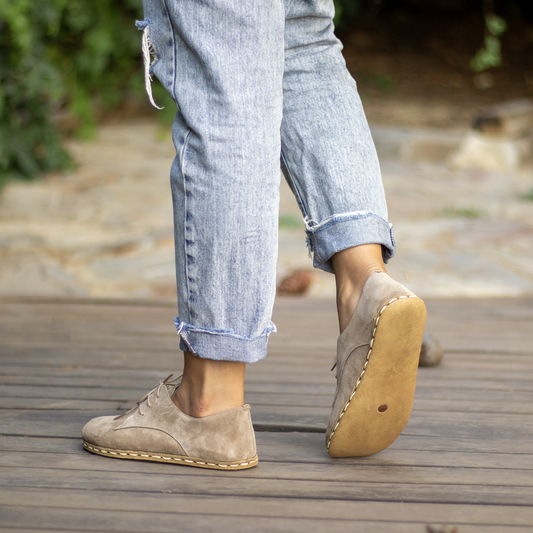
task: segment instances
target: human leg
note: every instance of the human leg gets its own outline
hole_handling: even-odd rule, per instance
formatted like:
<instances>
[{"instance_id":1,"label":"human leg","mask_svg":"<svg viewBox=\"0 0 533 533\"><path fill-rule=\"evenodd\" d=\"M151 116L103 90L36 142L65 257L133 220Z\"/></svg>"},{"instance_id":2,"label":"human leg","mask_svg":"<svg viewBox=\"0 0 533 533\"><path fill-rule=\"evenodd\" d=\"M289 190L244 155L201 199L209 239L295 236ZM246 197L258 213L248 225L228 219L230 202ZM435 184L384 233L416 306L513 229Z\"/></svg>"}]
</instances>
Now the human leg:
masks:
<instances>
[{"instance_id":1,"label":"human leg","mask_svg":"<svg viewBox=\"0 0 533 533\"><path fill-rule=\"evenodd\" d=\"M182 464L190 464L191 456L182 441L190 438L189 427L196 437L189 446L206 454L193 459L193 465L217 468L244 468L256 465L255 444L248 407L243 405L244 365L265 357L268 335L276 329L270 320L275 293L279 183L280 128L282 108L283 42L284 14L280 0L216 0L209 2L194 0L144 0L145 20L139 25L155 58L151 69L175 100L178 108L172 131L176 154L171 173L174 213L179 317L175 321L185 359L184 377L180 385L163 382L142 401L137 409L121 420L95 419L84 428L84 440L94 453L113 453L130 458L132 448L136 458L170 457ZM161 433L169 432L175 444L162 438ZM221 441L222 448L212 449L214 443Z\"/></svg>"},{"instance_id":2,"label":"human leg","mask_svg":"<svg viewBox=\"0 0 533 533\"><path fill-rule=\"evenodd\" d=\"M179 317L175 324L181 337L181 348L203 358L229 361L254 362L265 356L268 336L275 329L270 319L275 293L275 276L279 191L279 166L283 55L283 13L279 0L199 2L195 0L166 2L150 0L145 2L148 20L163 7L173 26L151 33L157 54L159 42L173 39L173 46L164 46L153 70L176 100L178 111L173 126L173 139L177 151L171 174L174 213ZM171 64L171 76L166 75Z\"/></svg>"},{"instance_id":3,"label":"human leg","mask_svg":"<svg viewBox=\"0 0 533 533\"><path fill-rule=\"evenodd\" d=\"M378 159L354 80L348 72L341 51L343 46L333 33L333 2L329 0L286 0L285 71L283 81L282 159L283 172L303 212L309 246L315 267L330 272L334 271L331 258L338 252L357 246L368 244L381 244L383 258L386 262L394 253L394 243L390 226Z\"/></svg>"},{"instance_id":4,"label":"human leg","mask_svg":"<svg viewBox=\"0 0 533 533\"><path fill-rule=\"evenodd\" d=\"M244 366L238 362L255 362L266 355L266 341L274 327L270 320L275 291L275 265L277 253L277 218L279 169L276 164L280 148L282 45L283 12L277 2L225 2L209 5L193 2L198 14L191 17L190 2L170 4L169 17L180 30L179 35L174 34L177 60L173 79L167 81L166 87L176 100L179 110L172 130L177 153L171 176L174 210L179 318L176 323L185 355L185 365L182 383L173 396L173 401L186 413L196 416L242 405L244 390ZM213 15L220 19L206 23ZM193 61L198 54L204 61Z\"/></svg>"},{"instance_id":5,"label":"human leg","mask_svg":"<svg viewBox=\"0 0 533 533\"><path fill-rule=\"evenodd\" d=\"M369 455L385 448L399 435L408 420L413 400L417 366L425 318L424 304L404 287L386 276L384 263L395 253L391 227L387 221L387 210L377 157L354 81L346 70L339 42L333 34L333 3L328 0L287 0L286 47L284 86L284 115L282 125L282 162L285 174L302 210L315 267L335 273L340 331L337 354L337 388L326 436L326 445L331 456Z\"/></svg>"}]
</instances>

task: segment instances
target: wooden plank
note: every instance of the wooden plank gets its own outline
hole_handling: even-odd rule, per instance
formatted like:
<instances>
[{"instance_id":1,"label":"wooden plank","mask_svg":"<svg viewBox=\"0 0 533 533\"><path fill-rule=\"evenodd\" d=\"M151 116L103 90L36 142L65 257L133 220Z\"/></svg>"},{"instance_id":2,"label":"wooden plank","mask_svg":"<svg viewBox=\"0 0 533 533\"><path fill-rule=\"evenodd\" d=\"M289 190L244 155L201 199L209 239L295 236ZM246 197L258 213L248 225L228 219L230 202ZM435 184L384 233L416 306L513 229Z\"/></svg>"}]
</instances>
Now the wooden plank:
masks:
<instances>
[{"instance_id":1,"label":"wooden plank","mask_svg":"<svg viewBox=\"0 0 533 533\"><path fill-rule=\"evenodd\" d=\"M424 524L412 522L405 524L386 523L380 522L359 520L348 522L344 519L335 519L336 527L348 528L346 529L336 529L336 531L346 531L353 532L353 527L364 527L366 531L370 531L378 533L397 533L427 530ZM303 529L295 529L297 521L293 520L286 525L280 519L270 519L271 524L264 529L259 530L255 527L257 522L254 517L252 525L245 522L240 529L236 528L236 524L230 522L224 531L250 531L250 527L253 527L253 531L307 531L305 523L301 525ZM461 533L530 533L531 530L529 526L524 527L503 525L486 525L482 526L472 525L461 526ZM50 529L33 528L29 529L11 528L2 528L2 533L49 533ZM217 517L213 515L212 529L205 529L202 531L216 531L220 533L223 521L220 525ZM180 531L197 531L196 526L187 521L186 527L191 529L180 529ZM87 531L78 529L64 529L62 526L60 532L65 533ZM436 523L433 525L438 532L443 524ZM179 514L180 522L183 518L184 514ZM328 519L328 524L332 521Z\"/></svg>"},{"instance_id":2,"label":"wooden plank","mask_svg":"<svg viewBox=\"0 0 533 533\"><path fill-rule=\"evenodd\" d=\"M474 413L525 414L529 415L533 414L533 404L519 401L505 402L498 401L454 400L449 400L419 399L415 398L413 408L413 412L427 411L431 412L464 413Z\"/></svg>"},{"instance_id":3,"label":"wooden plank","mask_svg":"<svg viewBox=\"0 0 533 533\"><path fill-rule=\"evenodd\" d=\"M451 413L432 411L416 411L412 416L404 432L408 434L422 436L452 436L456 438L491 439L508 435L518 439L528 439L533 437L533 416L525 414L502 414L457 412ZM81 412L25 410L0 410L0 421L6 433L37 435L71 436L72 433L51 433L57 422L58 431L66 424L77 424L89 417L116 413L112 412L88 411ZM284 406L268 406L256 405L252 412L253 421L258 424L277 421L281 424L291 425L309 419L316 420L318 424L325 426L330 413L329 408L293 407L289 413ZM38 431L47 431L39 434Z\"/></svg>"},{"instance_id":4,"label":"wooden plank","mask_svg":"<svg viewBox=\"0 0 533 533\"><path fill-rule=\"evenodd\" d=\"M137 402L122 402L111 400L87 400L65 399L16 398L5 397L0 399L0 409L5 410L25 410L30 409L35 410L58 411L62 410L89 411L93 412L99 409L106 412L115 411L119 414L132 407Z\"/></svg>"},{"instance_id":5,"label":"wooden plank","mask_svg":"<svg viewBox=\"0 0 533 533\"><path fill-rule=\"evenodd\" d=\"M460 379L457 378L444 380L444 379L424 377L417 381L417 388L427 388L449 390L454 392L457 390L470 390L505 391L528 392L533 391L533 383L526 381L515 381L509 380L487 379L480 380Z\"/></svg>"},{"instance_id":6,"label":"wooden plank","mask_svg":"<svg viewBox=\"0 0 533 533\"><path fill-rule=\"evenodd\" d=\"M431 368L421 368L420 371L428 372L435 371L443 371L456 368L461 370L471 368L478 369L482 367L498 370L505 368L513 368L531 370L533 355L517 353L513 354L493 353L469 351L470 352L462 351L458 352L446 352L446 357L439 366ZM333 350L330 346L330 350L313 353L306 351L300 354L293 350L278 351L272 350L268 357L259 363L252 364L250 368L258 366L275 366L282 359L294 365L323 368L330 369L335 358ZM41 346L30 347L18 346L3 346L0 357L4 358L17 356L21 363L13 362L14 365L24 363L24 359L38 354L49 355L55 351L60 354L71 354L79 351L84 355L94 353L99 347L55 346L55 348ZM169 361L176 361L176 350L156 350L156 353L165 353L170 357ZM110 353L117 353L122 351L107 347L100 347ZM146 353L146 350L133 349L131 353ZM33 353L27 350L35 350Z\"/></svg>"},{"instance_id":7,"label":"wooden plank","mask_svg":"<svg viewBox=\"0 0 533 533\"><path fill-rule=\"evenodd\" d=\"M141 317L147 313L165 312L169 309L175 309L175 302L170 300L136 299L132 298L122 299L118 298L108 299L99 298L53 297L8 297L2 296L0 300L0 309L9 307L9 314L13 314L13 309L32 309L36 314L43 315L42 310L48 307L59 309L66 309L65 314L71 317L75 309L85 314L92 312L99 316L105 314L112 316L126 313L137 314ZM533 297L461 298L456 297L448 298L432 298L424 299L430 315L438 314L451 316L458 315L470 317L474 314L478 316L496 316L533 317L532 305ZM306 319L294 311L305 309L308 316L312 317L326 312L335 313L335 303L333 299L314 299L282 296L278 295L276 299L275 312L279 315L291 317L305 324Z\"/></svg>"},{"instance_id":8,"label":"wooden plank","mask_svg":"<svg viewBox=\"0 0 533 533\"><path fill-rule=\"evenodd\" d=\"M322 428L324 421L329 415L332 396L324 397L314 397L310 395L303 395L297 397L279 394L245 394L245 402L251 404L254 413L262 412L266 409L275 412L275 420L280 418L279 406L289 411L297 410L299 414L291 413L291 420L300 417L312 417L312 422L307 418L305 424L315 424L316 419ZM44 395L37 397L26 397L0 396L0 409L45 410L75 410L94 411L99 409L103 411L118 410L122 412L130 409L136 405L136 399L119 400L62 398L51 394L49 398ZM415 398L413 413L422 412L472 413L524 414L533 415L533 404L522 402L492 402L417 399ZM261 423L265 423L264 416ZM137 395L137 399L143 396Z\"/></svg>"},{"instance_id":9,"label":"wooden plank","mask_svg":"<svg viewBox=\"0 0 533 533\"><path fill-rule=\"evenodd\" d=\"M3 383L0 379L0 397L23 398L51 398L131 401L143 396L154 387L154 381L146 380L147 386L130 387L128 381L122 380L121 386L111 385L104 386L100 385L87 386L83 384L74 387L69 383L50 385L47 380L45 385L41 378L33 378L34 384L19 383L7 380ZM246 390L248 397L256 403L284 405L294 404L311 406L330 407L334 391L334 386L322 386L320 393L310 390L305 384L272 384L273 391L268 383L250 382ZM509 390L478 390L462 389L457 390L418 386L415 397L420 400L467 402L471 401L491 404L495 402L530 402L533 398L532 393ZM299 385L300 391L294 392L291 385Z\"/></svg>"},{"instance_id":10,"label":"wooden plank","mask_svg":"<svg viewBox=\"0 0 533 533\"><path fill-rule=\"evenodd\" d=\"M101 399L116 399L135 398L142 392L142 396L157 383L157 378L150 377L145 379L124 379L112 377L101 378L60 376L48 376L45 380L40 376L0 376L0 384L1 395L5 396L66 397ZM449 382L447 386L441 383L438 387L432 382L429 387L421 377L418 384L415 397L419 400L427 399L440 400L454 399L467 401L471 400L481 402L488 401L509 402L507 401L531 402L532 396L530 392L517 390L510 387L504 388L499 385L480 389L452 386L455 382ZM324 398L329 406L335 389L334 384L313 386L311 390L306 383L280 383L252 381L246 384L245 391L248 395L286 396L288 398L305 396L312 392L312 398Z\"/></svg>"},{"instance_id":11,"label":"wooden plank","mask_svg":"<svg viewBox=\"0 0 533 533\"><path fill-rule=\"evenodd\" d=\"M182 359L173 354L155 352L151 354L114 351L100 349L92 351L73 350L62 353L58 350L32 349L32 355L22 358L14 354L2 356L2 363L9 366L21 365L22 360L29 368L60 368L77 370L76 366L88 369L115 369L120 370L125 367L132 369L152 371L157 370L162 374L173 372L178 375L182 367ZM331 360L326 359L321 367L307 366L303 361L299 364L284 364L282 369L280 363L284 359L278 358L276 362L264 361L248 366L247 379L256 381L301 382L306 380L310 383L334 383L333 373L329 372ZM448 364L439 369L420 369L420 378L466 380L473 381L480 380L524 382L526 388L533 378L533 372L524 370L510 371L504 369L484 370L481 364L469 370L454 371ZM107 375L102 370L101 375Z\"/></svg>"},{"instance_id":12,"label":"wooden plank","mask_svg":"<svg viewBox=\"0 0 533 533\"><path fill-rule=\"evenodd\" d=\"M11 490L0 488L0 499L5 505L31 507L41 507L46 506L69 509L101 509L127 511L136 511L142 508L151 509L159 512L180 513L187 509L187 513L225 515L287 517L299 517L329 519L340 518L363 521L374 520L378 517L386 517L388 522L401 522L444 523L449 522L452 515L455 524L530 526L533 522L533 510L527 507L517 506L496 506L429 504L417 504L386 502L348 502L336 500L309 500L293 498L289 501L274 497L269 499L252 497L246 498L244 506L242 499L230 495L219 497L199 496L129 491L115 491L107 493L105 499L93 491L67 491L63 489L55 489L21 488L15 487Z\"/></svg>"},{"instance_id":13,"label":"wooden plank","mask_svg":"<svg viewBox=\"0 0 533 533\"><path fill-rule=\"evenodd\" d=\"M66 338L62 342L57 338L37 337L33 339L27 336L16 338L3 338L0 344L3 353L7 348L12 354L18 348L18 353L23 353L29 349L47 348L50 350L56 347L65 349L88 350L96 351L101 349L122 351L129 350L135 352L142 351L171 352L175 354L179 353L179 341L175 334L165 336L139 336L109 337L97 336L87 340ZM450 333L449 336L442 335L438 337L443 347L446 352L474 352L492 354L500 354L504 353L532 355L531 340L528 336L527 325L516 329L508 339L494 332L499 330L501 324L486 324L486 331L478 332L478 336L470 335L462 335L458 332ZM304 340L288 342L274 341L274 335L269 342L269 355L288 353L305 357L313 355L329 354L333 360L336 343L336 336L329 341L320 343L310 334Z\"/></svg>"},{"instance_id":14,"label":"wooden plank","mask_svg":"<svg viewBox=\"0 0 533 533\"><path fill-rule=\"evenodd\" d=\"M7 527L54 528L61 523L61 530L84 531L117 531L162 533L175 532L178 527L180 532L249 532L252 527L254 532L297 532L321 533L326 530L352 533L355 524L367 531L378 533L411 533L418 530L423 531L425 524L421 522L394 523L387 520L354 520L286 517L286 518L255 516L252 523L249 517L208 514L191 514L182 508L170 513L158 512L155 519L154 513L144 513L140 511L130 511L126 512L102 510L96 515L94 511L82 509L47 509L19 506L0 508L0 523L4 523ZM462 533L509 533L508 526L467 525L460 528ZM528 529L517 526L512 529L512 533L522 533Z\"/></svg>"},{"instance_id":15,"label":"wooden plank","mask_svg":"<svg viewBox=\"0 0 533 533\"><path fill-rule=\"evenodd\" d=\"M30 346L36 345L66 347L71 346L91 348L106 347L110 349L126 349L131 348L148 350L152 347L157 349L178 350L179 339L175 332L170 331L166 334L141 334L137 332L125 332L121 335L107 335L100 332L87 332L83 335L74 335L72 331L59 331L55 330L41 333L35 331L31 334L24 334L24 330L17 332L11 328L6 332L0 332L2 336L1 345L5 347Z\"/></svg>"},{"instance_id":16,"label":"wooden plank","mask_svg":"<svg viewBox=\"0 0 533 533\"><path fill-rule=\"evenodd\" d=\"M14 301L0 298L0 316L3 322L19 318L23 320L30 315L44 322L50 321L50 315L59 316L64 320L77 322L80 316L89 318L104 325L115 318L118 322L122 316L146 324L157 322L161 317L166 317L175 313L175 306L167 302L124 300L72 299L68 298L53 301L42 298ZM424 300L428 309L428 316L438 322L441 318L468 319L475 325L479 318L495 318L506 321L526 321L533 318L533 297L513 298L428 298ZM293 324L306 326L310 321L324 322L328 326L336 324L334 299L318 299L277 297L273 315L284 321L290 319ZM126 326L129 321L122 321ZM462 319L458 324L466 322Z\"/></svg>"},{"instance_id":17,"label":"wooden plank","mask_svg":"<svg viewBox=\"0 0 533 533\"><path fill-rule=\"evenodd\" d=\"M481 301L475 300L428 300L428 330L439 335L446 349L471 348L475 346L479 349L507 351L520 351L531 353L531 344L528 340L529 326L531 322L531 299L522 299L517 303L507 299L490 299ZM279 338L280 346L287 343L316 345L316 342L309 343L309 336L324 346L330 346L336 335L336 329L333 302L314 301L311 307L306 299L289 300L281 300L275 311L275 322L279 318L284 324L280 331L291 331L291 335L285 337L281 334L271 336L271 344L274 349ZM140 307L136 315L140 324L157 323L164 318L146 312ZM72 316L75 306L57 304L56 308L63 308L63 316ZM111 306L109 317L126 313L126 307ZM327 343L322 340L327 331ZM163 309L164 313L168 313L169 309Z\"/></svg>"},{"instance_id":18,"label":"wooden plank","mask_svg":"<svg viewBox=\"0 0 533 533\"><path fill-rule=\"evenodd\" d=\"M532 354L520 353L512 354L504 352L496 353L492 352L460 351L448 351L446 361L447 364L453 363L453 365L477 365L480 363L503 365L514 364L525 364L531 366L533 358Z\"/></svg>"},{"instance_id":19,"label":"wooden plank","mask_svg":"<svg viewBox=\"0 0 533 533\"><path fill-rule=\"evenodd\" d=\"M365 521L346 521L342 519L323 521L309 525L309 520L285 520L265 518L253 519L253 526L245 519L231 519L224 517L220 521L215 514L212 519L206 518L198 523L185 514L180 514L177 518L180 523L180 531L196 533L198 531L213 532L249 532L252 526L254 532L294 532L321 531L334 527L336 531L353 533L354 527L360 527L375 533L411 533L415 531L426 531L426 525L412 522L404 524L398 524L385 522ZM530 533L531 529L527 527L496 526L492 525L486 526L468 525L461 527L460 533ZM2 533L49 533L50 529L30 528L2 528ZM65 533L87 531L79 529L65 529L61 527L61 532ZM441 524L434 524L438 532ZM168 530L174 532L176 528Z\"/></svg>"},{"instance_id":20,"label":"wooden plank","mask_svg":"<svg viewBox=\"0 0 533 533\"><path fill-rule=\"evenodd\" d=\"M188 468L168 464L168 473L159 473L155 477L152 472L127 472L113 471L113 476L109 475L107 463L114 460L101 457L97 467L93 461L93 470L76 470L75 476L68 474L75 471L44 468L29 469L17 467L0 467L0 477L4 486L33 486L55 488L71 488L82 487L88 490L108 491L129 489L151 492L167 491L174 493L220 496L229 493L236 496L243 496L328 499L433 503L512 505L531 505L533 501L533 487L471 484L467 483L444 483L418 482L414 483L361 481L317 480L309 477L303 480L260 477L269 463L261 464L246 476L232 475L204 469L189 474L182 472ZM282 465L277 465L277 472L283 470Z\"/></svg>"},{"instance_id":21,"label":"wooden plank","mask_svg":"<svg viewBox=\"0 0 533 533\"><path fill-rule=\"evenodd\" d=\"M480 485L484 487L533 488L533 477L530 470L504 468L474 468L457 466L453 467L383 464L382 465L358 463L350 467L344 462L331 459L323 463L302 462L294 463L283 460L281 456L278 461L266 461L260 458L260 467L232 474L231 479L251 479L314 482L324 482L353 484L370 483L400 486L407 486L411 484L425 484L434 487L453 485L471 487ZM105 472L104 478L110 472L149 474L168 474L193 477L211 475L211 471L207 470L198 471L173 465L160 464L160 468L155 468L148 463L133 461L121 461L95 456L88 456L88 452L80 451L74 454L56 454L32 452L11 452L0 457L0 467L6 476L11 476L9 467L19 472L18 485L26 485L30 479L39 474L39 470L56 471L55 477L62 477L69 471L76 471L75 476L81 478L88 472ZM410 491L405 496L408 500L411 496ZM294 496L299 494L295 489Z\"/></svg>"},{"instance_id":22,"label":"wooden plank","mask_svg":"<svg viewBox=\"0 0 533 533\"><path fill-rule=\"evenodd\" d=\"M119 399L124 400L136 398L151 390L166 373L144 379L112 377L112 373L108 372L107 377L79 378L66 375L63 370L58 369L59 376L46 377L36 376L0 376L0 396L25 397L45 397L108 399ZM420 399L447 400L498 401L512 401L531 402L533 395L527 390L521 391L522 382L514 382L517 388L510 386L509 381L505 387L498 382L483 381L485 388L464 387L464 382L455 380L443 381L426 380L422 375L417 382L416 397ZM313 402L315 398L327 398L329 403L335 390L334 382L319 385L302 382L298 383L290 382L279 383L266 381L250 381L246 385L246 391L260 400L276 394L289 398L305 398L305 402Z\"/></svg>"},{"instance_id":23,"label":"wooden plank","mask_svg":"<svg viewBox=\"0 0 533 533\"><path fill-rule=\"evenodd\" d=\"M510 525L516 508L531 513L533 456L531 452L533 371L531 320L531 301L428 301L429 321L448 350L442 367L420 370L414 413L405 431L388 450L369 458L333 460L326 455L323 433L256 433L261 462L257 469L228 476L161 464L107 460L82 451L79 436L82 425L93 416L115 413L118 402L132 402L145 393L171 368L180 367L175 335L164 328L170 308L152 309L113 305L90 306L53 303L45 307L19 303L6 314L0 302L0 399L6 407L45 406L49 409L0 409L0 425L3 435L45 435L49 437L1 437L0 500L18 484L18 499L9 500L10 506L28 506L22 494L40 484L47 488L36 490L44 499L30 506L45 521L16 527L42 527L49 518L50 529L69 529L69 521L59 522L56 508L80 517L79 507L89 512L89 505L67 504L68 496L79 491L78 503L91 494L93 511L114 495L117 508L105 508L115 514L100 529L112 531L124 516L140 510L139 503L127 509L120 506L133 494L154 498L153 510L162 490L177 491L167 495L169 501L198 502L194 514L189 504L177 520L189 520L198 531L198 516L211 512L217 530L238 530L240 522L220 522L216 502L232 493L239 509L251 510L243 501L256 501L254 516L271 519L264 531L308 529L318 526L353 531L354 523L340 509L325 523L322 502L369 510L368 504L385 506L365 517L354 511L353 520L370 531L412 531L432 521L432 509L441 509L444 517L457 516L455 509L479 509L478 521L467 519L459 531L510 531L509 527L527 528L533 525L531 515ZM324 431L335 382L330 370L336 338L334 302L278 301L279 335L271 337L269 358L248 370L247 400L253 404L253 417L257 427ZM388 513L391 507L410 511L402 517ZM36 327L25 336L26 324L35 319ZM281 516L272 517L265 505L271 505ZM297 516L293 510L304 504L309 506ZM311 508L316 510L317 520L309 522ZM72 528L82 528L85 524L72 521ZM496 324L504 333L496 340ZM480 517L501 512L490 520ZM427 515L417 514L422 505ZM155 520L164 529L163 521Z\"/></svg>"},{"instance_id":24,"label":"wooden plank","mask_svg":"<svg viewBox=\"0 0 533 533\"><path fill-rule=\"evenodd\" d=\"M490 412L509 412L533 414L533 393L511 391L461 390L454 391L419 387L415 395L415 409L433 410L442 410L450 406L450 411L490 410ZM151 388L66 386L20 385L11 383L0 385L0 399L59 399L117 401L123 403L134 402L145 395ZM332 400L334 388L327 388L325 393L318 394L306 389L298 393L293 392L290 386L280 387L275 391L254 391L255 383L251 383L245 393L245 401L250 404L321 407L330 408Z\"/></svg>"},{"instance_id":25,"label":"wooden plank","mask_svg":"<svg viewBox=\"0 0 533 533\"><path fill-rule=\"evenodd\" d=\"M465 421L465 416L461 419L460 414L453 414L451 422L444 417L445 413L430 413L428 418L425 412L414 414L404 431L392 446L398 448L444 451L453 449L457 450L531 454L532 428L519 423L513 424L502 421L492 421L490 415L469 415L473 422ZM116 412L88 411L14 411L0 411L0 425L3 435L80 438L81 429L86 422L96 416L116 414ZM284 427L301 424L300 419L283 417L272 420L270 411L263 417L257 414L255 409L253 414L254 426L270 427L277 430ZM326 418L320 421L321 425L314 425L309 428L325 429ZM481 417L486 420L475 423L474 420ZM323 442L324 436L320 434L316 436ZM323 450L322 444L319 449Z\"/></svg>"},{"instance_id":26,"label":"wooden plank","mask_svg":"<svg viewBox=\"0 0 533 533\"><path fill-rule=\"evenodd\" d=\"M455 437L492 438L503 432L513 434L518 438L533 438L533 417L528 414L499 414L480 412L447 412L418 410L413 412L405 431L411 434L434 436L454 435ZM252 416L255 422L259 424L265 423L294 425L301 421L310 424L324 427L329 417L330 408L293 407L289 410L284 407L271 405L267 406L255 405L252 411Z\"/></svg>"},{"instance_id":27,"label":"wooden plank","mask_svg":"<svg viewBox=\"0 0 533 533\"><path fill-rule=\"evenodd\" d=\"M0 383L4 386L31 386L56 388L71 387L112 391L124 389L144 391L142 395L153 388L156 383L167 376L158 371L147 373L146 377L140 370L135 377L126 378L122 377L122 371L113 372L107 371L103 373L96 371L94 378L90 370L82 374L89 374L80 376L75 370L49 369L51 368L37 369L30 375L25 374L19 367L10 366L1 368ZM290 394L294 395L310 393L310 385L303 383L285 383L250 381L245 384L245 392L250 393ZM314 384L311 389L316 396L327 396L331 400L335 390L334 382L329 384ZM5 394L9 394L7 388Z\"/></svg>"},{"instance_id":28,"label":"wooden plank","mask_svg":"<svg viewBox=\"0 0 533 533\"><path fill-rule=\"evenodd\" d=\"M134 369L125 368L115 369L86 368L75 365L67 365L59 367L31 367L11 365L1 367L0 382L21 384L28 383L39 385L46 383L54 386L63 384L76 386L138 388L147 392L161 379L167 376L170 370ZM428 390L435 390L441 394L448 390L454 394L461 391L496 392L526 392L533 391L533 382L527 381L477 380L457 379L453 377L445 380L440 378L434 372L430 378L425 372L434 369L420 369L417 384L417 391ZM280 383L273 381L266 376L262 380L261 373L257 373L248 378L246 386L249 391L266 392L279 392L294 391L294 393L305 393L311 390L321 395L331 395L335 388L334 379L331 375L327 383L318 383L316 379L298 383L286 380ZM175 376L180 374L176 371Z\"/></svg>"},{"instance_id":29,"label":"wooden plank","mask_svg":"<svg viewBox=\"0 0 533 533\"><path fill-rule=\"evenodd\" d=\"M11 398L28 398L43 399L47 398L62 399L79 399L102 400L117 400L121 402L126 402L141 398L147 393L147 389L104 387L71 387L65 386L61 387L55 386L34 386L0 385L0 397Z\"/></svg>"},{"instance_id":30,"label":"wooden plank","mask_svg":"<svg viewBox=\"0 0 533 533\"><path fill-rule=\"evenodd\" d=\"M533 318L532 303L533 305L533 298L530 296L517 298L513 297L505 298L425 298L424 300L430 317L440 317L468 319L473 322L484 318L497 317L503 320L525 320Z\"/></svg>"},{"instance_id":31,"label":"wooden plank","mask_svg":"<svg viewBox=\"0 0 533 533\"><path fill-rule=\"evenodd\" d=\"M426 371L428 375L436 374L444 376L451 372L462 374L464 373L468 375L472 370L479 371L489 374L494 374L506 372L519 372L531 374L533 370L533 356L520 355L521 361L511 361L504 355L499 356L499 361L494 362L489 359L489 353L485 358L481 357L475 359L469 356L468 358L461 354L461 359L455 358L450 353L445 362L437 367L420 369Z\"/></svg>"},{"instance_id":32,"label":"wooden plank","mask_svg":"<svg viewBox=\"0 0 533 533\"><path fill-rule=\"evenodd\" d=\"M372 466L410 466L484 468L496 472L501 469L512 469L533 470L533 453L525 453L515 454L502 451L495 453L483 451L474 441L463 441L448 439L438 448L426 445L428 439L417 440L411 437L402 437L388 449L380 453L369 457L346 459L331 459L325 451L324 436L319 434L267 432L258 432L256 435L261 462L327 464L341 464L345 466L357 468L361 465ZM82 448L80 438L62 438L14 437L4 436L0 441L0 452L29 452L42 454L83 455L88 454ZM155 472L168 469L167 465L155 463L121 462L115 461L122 468L139 469L142 463L148 471ZM506 449L505 444L500 442L500 449Z\"/></svg>"},{"instance_id":33,"label":"wooden plank","mask_svg":"<svg viewBox=\"0 0 533 533\"><path fill-rule=\"evenodd\" d=\"M30 367L25 365L9 364L1 364L0 373L8 379L11 376L31 376L41 378L42 382L47 382L49 377L68 378L74 377L82 379L86 378L103 382L110 378L114 380L124 380L128 383L132 380L150 380L149 386L155 384L160 380L167 376L164 370L152 369L143 369L119 368L115 369L97 368L89 368L79 365L45 366L43 364ZM41 363L45 362L47 358L42 357ZM5 363L5 357L0 360Z\"/></svg>"},{"instance_id":34,"label":"wooden plank","mask_svg":"<svg viewBox=\"0 0 533 533\"><path fill-rule=\"evenodd\" d=\"M90 342L76 339L66 339L62 342L53 338L23 338L15 339L3 338L0 346L3 354L23 357L27 356L32 357L32 352L37 351L41 353L52 352L57 349L64 353L74 354L79 351L89 353L96 353L100 350L104 350L110 353L116 352L131 353L141 352L146 354L155 353L162 353L179 355L179 340L175 335L169 338L159 337L155 338L139 337L124 337L122 341L116 338L108 339L98 336Z\"/></svg>"}]
</instances>

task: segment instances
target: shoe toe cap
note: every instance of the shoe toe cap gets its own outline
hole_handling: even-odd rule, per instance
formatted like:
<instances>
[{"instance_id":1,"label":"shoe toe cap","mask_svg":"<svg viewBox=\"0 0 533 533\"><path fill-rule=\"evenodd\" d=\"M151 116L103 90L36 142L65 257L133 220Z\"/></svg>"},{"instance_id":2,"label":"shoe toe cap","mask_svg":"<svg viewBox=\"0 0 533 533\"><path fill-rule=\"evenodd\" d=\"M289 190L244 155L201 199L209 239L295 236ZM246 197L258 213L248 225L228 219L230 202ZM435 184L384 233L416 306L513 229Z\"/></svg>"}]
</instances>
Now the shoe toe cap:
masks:
<instances>
[{"instance_id":1,"label":"shoe toe cap","mask_svg":"<svg viewBox=\"0 0 533 533\"><path fill-rule=\"evenodd\" d=\"M114 416L103 416L91 420L82 428L82 436L84 441L94 445L106 447L113 447L113 438L114 430L117 424Z\"/></svg>"}]
</instances>

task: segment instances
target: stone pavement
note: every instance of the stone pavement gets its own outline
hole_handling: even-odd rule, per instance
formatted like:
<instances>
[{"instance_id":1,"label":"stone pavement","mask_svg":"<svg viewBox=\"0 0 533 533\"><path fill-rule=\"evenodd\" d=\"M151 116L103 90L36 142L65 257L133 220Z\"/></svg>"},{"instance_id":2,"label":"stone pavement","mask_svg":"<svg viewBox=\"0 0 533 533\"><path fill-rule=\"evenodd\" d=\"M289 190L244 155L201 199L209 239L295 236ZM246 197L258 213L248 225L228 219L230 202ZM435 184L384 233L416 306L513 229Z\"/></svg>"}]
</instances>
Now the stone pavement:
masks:
<instances>
[{"instance_id":1,"label":"stone pavement","mask_svg":"<svg viewBox=\"0 0 533 533\"><path fill-rule=\"evenodd\" d=\"M0 295L122 297L174 299L173 232L168 173L174 152L170 138L162 135L157 125L146 121L102 125L97 140L90 142L69 141L68 146L78 163L75 171L62 175L52 175L41 181L10 183L0 195ZM373 132L381 161L391 220L394 224L398 250L389 267L390 274L422 296L515 296L533 293L533 166L494 170L451 168L448 162L465 132L454 133L375 128ZM282 181L278 274L280 278L295 269L310 269L301 216L289 189ZM308 297L332 297L334 292L333 276L316 271Z\"/></svg>"}]
</instances>

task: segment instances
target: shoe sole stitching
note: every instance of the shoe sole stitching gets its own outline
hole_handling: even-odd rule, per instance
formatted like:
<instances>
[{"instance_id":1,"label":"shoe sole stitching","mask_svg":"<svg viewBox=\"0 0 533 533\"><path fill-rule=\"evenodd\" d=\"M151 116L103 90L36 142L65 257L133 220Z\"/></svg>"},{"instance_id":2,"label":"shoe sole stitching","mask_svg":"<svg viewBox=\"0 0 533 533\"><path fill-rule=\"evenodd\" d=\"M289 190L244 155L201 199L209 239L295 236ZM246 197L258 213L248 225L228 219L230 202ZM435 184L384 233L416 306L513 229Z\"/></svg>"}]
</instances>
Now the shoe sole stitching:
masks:
<instances>
[{"instance_id":1,"label":"shoe sole stitching","mask_svg":"<svg viewBox=\"0 0 533 533\"><path fill-rule=\"evenodd\" d=\"M337 419L327 443L327 450L329 451L332 440L340 424L341 420L349 407L366 372L366 369L373 349L373 345L379 321L382 314L388 306L401 299L415 298L420 299L416 296L412 295L405 295L392 299L382 307L374 321L374 327L372 337L369 344L370 348L363 366L363 369L349 398L337 418Z\"/></svg>"},{"instance_id":2,"label":"shoe sole stitching","mask_svg":"<svg viewBox=\"0 0 533 533\"><path fill-rule=\"evenodd\" d=\"M214 462L195 461L195 460L178 457L164 457L160 455L150 454L144 454L129 452L118 452L88 444L87 442L83 441L84 448L91 452L104 455L111 455L123 457L127 457L140 458L138 457L156 459L162 462L183 462L189 464L207 466L221 468L225 469L230 468L237 468L245 466L252 466L258 463L258 457L256 456L250 460L230 464L226 464Z\"/></svg>"}]
</instances>

